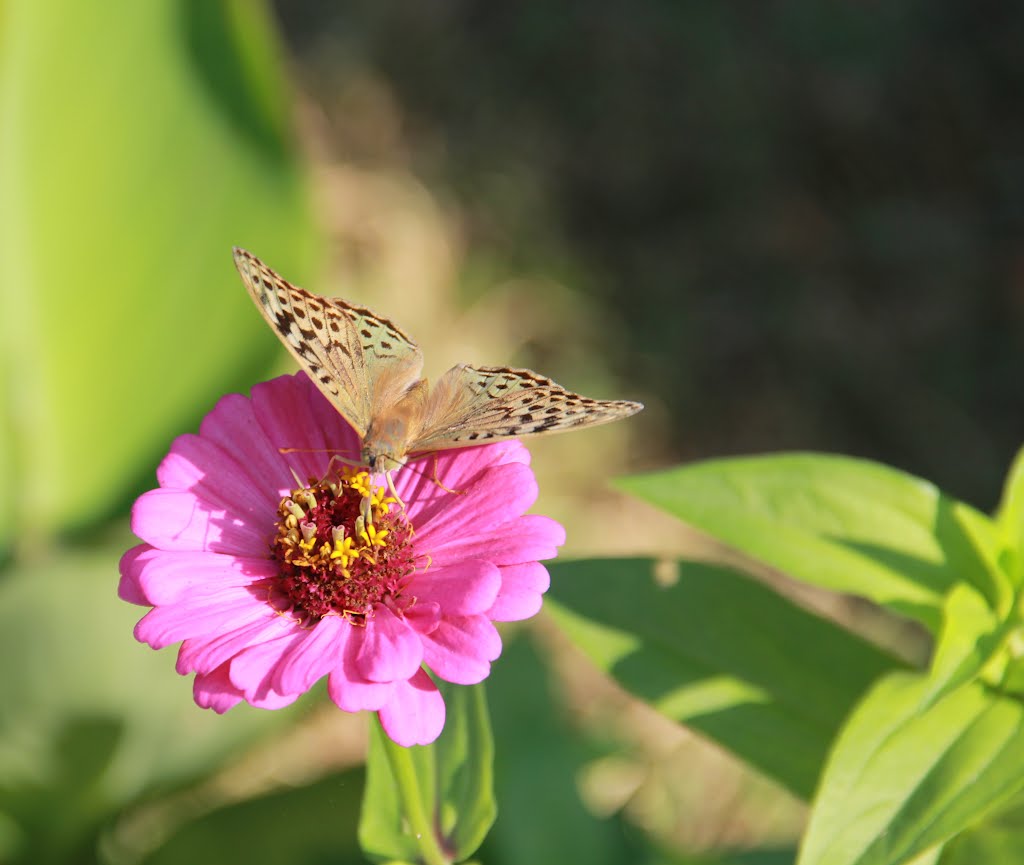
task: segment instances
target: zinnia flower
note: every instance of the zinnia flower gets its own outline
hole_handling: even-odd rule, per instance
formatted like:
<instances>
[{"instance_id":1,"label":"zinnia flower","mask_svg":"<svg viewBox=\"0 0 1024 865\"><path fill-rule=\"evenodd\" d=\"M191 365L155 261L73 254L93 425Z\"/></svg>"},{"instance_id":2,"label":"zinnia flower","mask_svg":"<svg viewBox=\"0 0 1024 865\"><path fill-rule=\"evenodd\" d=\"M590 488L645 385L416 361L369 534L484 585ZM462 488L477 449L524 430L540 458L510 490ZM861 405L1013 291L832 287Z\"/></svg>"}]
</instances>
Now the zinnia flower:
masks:
<instances>
[{"instance_id":1,"label":"zinnia flower","mask_svg":"<svg viewBox=\"0 0 1024 865\"><path fill-rule=\"evenodd\" d=\"M358 454L358 436L301 372L254 386L250 399L236 394L223 397L201 424L199 435L180 435L157 471L159 487L140 496L132 512L132 529L144 541L122 557L119 595L129 602L153 607L136 625L135 638L157 649L181 641L177 663L179 674L194 673L194 698L199 705L222 713L243 700L260 708L278 708L289 704L326 674L329 696L342 710L376 710L388 735L400 745L427 744L438 736L444 724L444 702L430 675L458 684L474 684L485 679L502 646L493 622L525 619L537 612L550 579L538 560L553 557L565 531L549 517L523 514L538 494L526 449L516 440L445 451L398 470L393 476L399 503L363 471L330 464L331 454Z\"/></svg>"}]
</instances>

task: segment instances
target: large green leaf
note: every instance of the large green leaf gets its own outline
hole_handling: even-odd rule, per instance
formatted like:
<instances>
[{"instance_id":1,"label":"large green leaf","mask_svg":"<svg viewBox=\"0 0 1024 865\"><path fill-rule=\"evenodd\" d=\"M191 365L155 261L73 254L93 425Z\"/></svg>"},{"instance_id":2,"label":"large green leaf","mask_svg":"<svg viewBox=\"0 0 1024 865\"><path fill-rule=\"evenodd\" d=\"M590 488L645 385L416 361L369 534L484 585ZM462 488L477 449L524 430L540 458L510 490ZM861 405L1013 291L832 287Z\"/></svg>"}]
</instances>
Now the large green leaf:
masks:
<instances>
[{"instance_id":1,"label":"large green leaf","mask_svg":"<svg viewBox=\"0 0 1024 865\"><path fill-rule=\"evenodd\" d=\"M1000 697L975 684L966 685L933 702L926 702L932 687L925 677L903 673L890 675L876 686L850 718L829 761L812 813L798 865L899 865L950 839L1001 807L1024 789L1024 707L1016 700Z\"/></svg>"},{"instance_id":2,"label":"large green leaf","mask_svg":"<svg viewBox=\"0 0 1024 865\"><path fill-rule=\"evenodd\" d=\"M463 861L477 850L496 818L496 805L493 789L493 765L494 749L483 684L470 687L443 685L447 711L445 726L440 737L432 745L403 748L388 740L378 723L373 725L367 762L367 778L359 827L359 839L364 852L375 860L419 862L423 839L415 836L421 830L432 835L431 842L451 857L451 861Z\"/></svg>"},{"instance_id":3,"label":"large green leaf","mask_svg":"<svg viewBox=\"0 0 1024 865\"><path fill-rule=\"evenodd\" d=\"M973 584L992 608L1003 614L1012 606L1013 588L999 565L1006 551L1003 537L990 520L969 506L947 496L925 481L877 463L829 455L800 453L716 460L617 481L620 487L664 509L683 520L797 579L833 590L861 595L938 630L944 594L960 580Z\"/></svg>"},{"instance_id":4,"label":"large green leaf","mask_svg":"<svg viewBox=\"0 0 1024 865\"><path fill-rule=\"evenodd\" d=\"M604 560L554 564L549 609L578 645L623 686L670 717L704 733L801 796L809 800L831 742L854 703L878 676L898 665L897 661L859 638L789 602L762 585L723 568L692 562L681 562L677 581L668 587L655 583L652 563L644 560Z\"/></svg>"},{"instance_id":5,"label":"large green leaf","mask_svg":"<svg viewBox=\"0 0 1024 865\"><path fill-rule=\"evenodd\" d=\"M123 503L169 442L169 431L192 425L225 388L243 385L276 344L247 300L231 264L232 244L248 245L299 280L308 276L313 245L304 181L288 131L289 113L271 21L263 3L238 0L117 0L96 4L5 0L0 17L0 259L3 263L0 374L6 384L0 418L1 531L17 530L33 539L65 526L89 523Z\"/></svg>"}]
</instances>

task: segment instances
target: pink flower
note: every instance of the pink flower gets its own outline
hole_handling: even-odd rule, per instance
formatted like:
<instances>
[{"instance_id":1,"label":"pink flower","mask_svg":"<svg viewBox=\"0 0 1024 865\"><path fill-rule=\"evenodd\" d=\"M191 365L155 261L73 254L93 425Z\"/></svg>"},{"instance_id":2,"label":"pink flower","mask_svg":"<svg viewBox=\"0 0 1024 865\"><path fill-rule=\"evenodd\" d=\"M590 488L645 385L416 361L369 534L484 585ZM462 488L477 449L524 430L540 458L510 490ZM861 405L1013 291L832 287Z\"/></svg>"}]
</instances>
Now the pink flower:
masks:
<instances>
[{"instance_id":1,"label":"pink flower","mask_svg":"<svg viewBox=\"0 0 1024 865\"><path fill-rule=\"evenodd\" d=\"M132 529L144 542L122 556L119 594L125 601L153 607L136 625L135 638L157 649L181 641L177 664L179 674L193 673L196 704L222 713L243 700L261 708L285 707L327 675L329 697L344 711L374 710L391 738L401 745L428 744L440 734L446 714L442 697L425 668L442 680L465 685L483 681L502 647L494 622L525 619L538 612L550 578L538 560L553 557L565 531L549 517L523 514L538 494L527 451L517 440L442 452L396 471L393 481L404 508L363 472L329 465L330 451L346 456L359 453L357 435L301 372L254 386L250 400L237 394L224 396L202 423L199 434L179 436L157 471L159 487L140 496L133 509Z\"/></svg>"}]
</instances>

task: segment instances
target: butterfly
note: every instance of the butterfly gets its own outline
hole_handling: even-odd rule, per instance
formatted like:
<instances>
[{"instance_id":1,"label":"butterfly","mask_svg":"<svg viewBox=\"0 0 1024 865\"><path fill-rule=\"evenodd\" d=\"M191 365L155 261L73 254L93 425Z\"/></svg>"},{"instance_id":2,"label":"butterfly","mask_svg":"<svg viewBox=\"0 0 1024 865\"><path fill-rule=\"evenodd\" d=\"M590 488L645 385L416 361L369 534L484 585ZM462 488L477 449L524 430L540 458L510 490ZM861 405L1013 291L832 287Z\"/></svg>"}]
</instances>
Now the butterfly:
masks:
<instances>
[{"instance_id":1,"label":"butterfly","mask_svg":"<svg viewBox=\"0 0 1024 865\"><path fill-rule=\"evenodd\" d=\"M321 297L289 283L251 253L235 247L234 261L248 292L271 327L320 390L358 434L361 441L360 462L373 473L388 472L404 464L406 458L441 450L471 446L498 440L533 436L602 424L632 415L644 408L639 402L590 399L568 390L531 370L458 364L446 372L432 388L422 376L423 356L419 346L393 323L367 309L338 298Z\"/></svg>"}]
</instances>

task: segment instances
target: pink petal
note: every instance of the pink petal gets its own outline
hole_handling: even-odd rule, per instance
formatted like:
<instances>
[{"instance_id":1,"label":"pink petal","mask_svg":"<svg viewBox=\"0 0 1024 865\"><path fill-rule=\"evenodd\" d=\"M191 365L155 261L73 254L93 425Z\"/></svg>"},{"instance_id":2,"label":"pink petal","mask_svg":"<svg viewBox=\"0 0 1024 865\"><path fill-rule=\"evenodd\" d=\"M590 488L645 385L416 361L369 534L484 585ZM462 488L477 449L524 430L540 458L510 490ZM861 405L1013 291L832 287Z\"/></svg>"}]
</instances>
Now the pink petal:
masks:
<instances>
[{"instance_id":1,"label":"pink petal","mask_svg":"<svg viewBox=\"0 0 1024 865\"><path fill-rule=\"evenodd\" d=\"M137 500L132 510L131 527L135 534L153 546L165 550L207 550L234 555L253 556L265 552L273 535L276 512L276 503L258 523L244 522L224 507L212 505L197 498L192 492L159 488L145 493Z\"/></svg>"},{"instance_id":2,"label":"pink petal","mask_svg":"<svg viewBox=\"0 0 1024 865\"><path fill-rule=\"evenodd\" d=\"M428 667L440 678L457 684L470 685L484 680L490 674L490 663L500 655L502 646L500 637L495 627L485 615L467 617L445 618L431 634L423 638L424 646L424 659Z\"/></svg>"},{"instance_id":3,"label":"pink petal","mask_svg":"<svg viewBox=\"0 0 1024 865\"><path fill-rule=\"evenodd\" d=\"M275 487L260 478L251 479L236 457L237 447L226 449L210 439L199 435L185 434L177 437L172 444L170 452L157 469L157 477L161 487L168 489L188 490L214 508L223 507L236 516L264 513L269 506L272 515L280 498Z\"/></svg>"},{"instance_id":4,"label":"pink petal","mask_svg":"<svg viewBox=\"0 0 1024 865\"><path fill-rule=\"evenodd\" d=\"M379 717L384 730L393 741L404 747L430 744L440 735L445 719L445 705L440 693L428 675L420 669L410 680L394 683L394 689L390 699L379 711Z\"/></svg>"},{"instance_id":5,"label":"pink petal","mask_svg":"<svg viewBox=\"0 0 1024 865\"><path fill-rule=\"evenodd\" d=\"M265 604L255 599L247 589L229 587L223 589L193 596L178 603L155 607L140 620L135 629L135 638L156 648L162 648L173 643L190 638L221 634L248 625L254 621L263 622L281 618Z\"/></svg>"},{"instance_id":6,"label":"pink petal","mask_svg":"<svg viewBox=\"0 0 1024 865\"><path fill-rule=\"evenodd\" d=\"M167 552L149 547L130 558L126 555L121 562L122 575L130 576L149 603L155 605L170 604L232 588L245 588L277 574L277 565L267 557L256 558L231 556L216 553L187 551Z\"/></svg>"},{"instance_id":7,"label":"pink petal","mask_svg":"<svg viewBox=\"0 0 1024 865\"><path fill-rule=\"evenodd\" d=\"M433 546L428 546L421 536L417 534L417 549L431 556L433 567L444 567L469 559L483 559L501 566L552 558L557 554L557 547L565 542L565 530L560 524L549 518L538 515L524 515L510 522L499 531L478 534L458 533L444 539L436 539Z\"/></svg>"},{"instance_id":8,"label":"pink petal","mask_svg":"<svg viewBox=\"0 0 1024 865\"><path fill-rule=\"evenodd\" d=\"M191 672L209 672L250 647L288 635L298 629L298 625L283 616L271 613L254 619L246 624L209 635L186 639L180 648L176 668L181 675Z\"/></svg>"},{"instance_id":9,"label":"pink petal","mask_svg":"<svg viewBox=\"0 0 1024 865\"><path fill-rule=\"evenodd\" d=\"M477 483L481 475L496 466L511 463L530 464L530 452L516 439L486 445L448 450L415 458L408 462L408 467L394 473L394 483L403 501L420 501L431 498L433 493L452 495L444 490L442 485L450 490L462 491Z\"/></svg>"},{"instance_id":10,"label":"pink petal","mask_svg":"<svg viewBox=\"0 0 1024 865\"><path fill-rule=\"evenodd\" d=\"M500 568L502 584L494 604L486 613L489 618L495 621L517 621L529 618L537 613L541 609L543 593L549 588L550 578L547 569L538 562L527 562L521 564L504 566Z\"/></svg>"},{"instance_id":11,"label":"pink petal","mask_svg":"<svg viewBox=\"0 0 1024 865\"><path fill-rule=\"evenodd\" d=\"M372 616L367 618L364 638L356 657L357 668L363 677L374 682L389 682L408 679L419 669L423 658L423 648L418 634L402 619L395 615L384 604L376 604Z\"/></svg>"},{"instance_id":12,"label":"pink petal","mask_svg":"<svg viewBox=\"0 0 1024 865\"><path fill-rule=\"evenodd\" d=\"M302 640L302 632L288 634L278 638L252 645L236 654L229 662L229 674L232 684L241 690L249 703L257 707L272 708L282 705L281 700L293 701L298 693L286 696L276 691L273 684L282 655L296 643Z\"/></svg>"},{"instance_id":13,"label":"pink petal","mask_svg":"<svg viewBox=\"0 0 1024 865\"><path fill-rule=\"evenodd\" d=\"M302 372L292 376L282 377L254 386L251 391L254 414L268 441L274 449L296 449L283 455L285 462L304 480L310 477L320 478L325 474L332 452L351 459L358 458L359 440L351 428Z\"/></svg>"},{"instance_id":14,"label":"pink petal","mask_svg":"<svg viewBox=\"0 0 1024 865\"><path fill-rule=\"evenodd\" d=\"M408 589L420 601L437 602L447 615L471 615L485 611L492 606L501 587L501 576L498 568L489 561L467 560L441 568L428 568L424 573L418 574Z\"/></svg>"},{"instance_id":15,"label":"pink petal","mask_svg":"<svg viewBox=\"0 0 1024 865\"><path fill-rule=\"evenodd\" d=\"M121 558L119 565L119 569L121 576L118 587L118 596L127 602L139 605L151 605L152 603L146 595L138 579L141 569L139 559L154 549L147 544L140 544L129 549Z\"/></svg>"},{"instance_id":16,"label":"pink petal","mask_svg":"<svg viewBox=\"0 0 1024 865\"><path fill-rule=\"evenodd\" d=\"M200 436L216 444L226 453L230 454L251 488L272 491L274 500L280 500L295 484L287 467L287 463L277 447L270 442L255 416L252 401L238 394L229 394L219 400L215 407L204 419L200 427Z\"/></svg>"},{"instance_id":17,"label":"pink petal","mask_svg":"<svg viewBox=\"0 0 1024 865\"><path fill-rule=\"evenodd\" d=\"M193 696L196 704L202 708L212 709L219 714L223 714L243 700L242 694L231 683L227 673L227 664L206 674L197 674L193 683Z\"/></svg>"},{"instance_id":18,"label":"pink petal","mask_svg":"<svg viewBox=\"0 0 1024 865\"><path fill-rule=\"evenodd\" d=\"M341 709L352 712L363 710L377 710L387 702L393 692L393 683L377 683L366 680L357 668L356 657L361 649L366 633L366 628L353 627L350 631L341 659L331 672L328 679L328 692L330 697Z\"/></svg>"},{"instance_id":19,"label":"pink petal","mask_svg":"<svg viewBox=\"0 0 1024 865\"><path fill-rule=\"evenodd\" d=\"M418 600L414 606L405 612L405 620L417 633L422 635L431 633L440 623L442 615L441 606L437 603Z\"/></svg>"},{"instance_id":20,"label":"pink petal","mask_svg":"<svg viewBox=\"0 0 1024 865\"><path fill-rule=\"evenodd\" d=\"M341 617L331 616L321 620L313 628L301 632L301 639L291 644L282 654L276 668L273 683L274 690L286 694L304 692L336 666L342 657L349 634L353 626Z\"/></svg>"},{"instance_id":21,"label":"pink petal","mask_svg":"<svg viewBox=\"0 0 1024 865\"><path fill-rule=\"evenodd\" d=\"M467 530L480 533L502 526L525 512L535 501L537 494L536 480L529 467L521 463L511 463L493 467L479 476L474 483L459 490L459 495L447 495L443 498L411 499L407 504L409 518L417 526L417 541L429 549L444 539L463 535Z\"/></svg>"}]
</instances>

